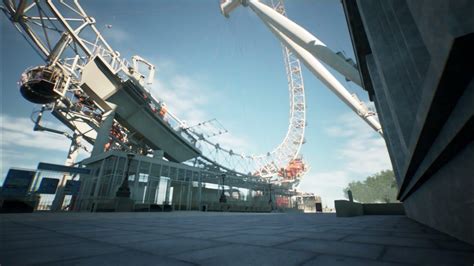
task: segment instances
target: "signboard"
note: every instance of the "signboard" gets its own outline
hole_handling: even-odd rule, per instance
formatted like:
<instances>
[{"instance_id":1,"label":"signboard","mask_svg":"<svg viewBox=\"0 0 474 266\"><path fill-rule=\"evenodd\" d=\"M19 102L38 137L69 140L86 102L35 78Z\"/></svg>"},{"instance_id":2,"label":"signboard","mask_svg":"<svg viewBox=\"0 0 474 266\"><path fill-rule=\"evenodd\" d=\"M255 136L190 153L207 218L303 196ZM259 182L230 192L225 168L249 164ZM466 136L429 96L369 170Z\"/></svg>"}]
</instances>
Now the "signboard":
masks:
<instances>
[{"instance_id":1,"label":"signboard","mask_svg":"<svg viewBox=\"0 0 474 266\"><path fill-rule=\"evenodd\" d=\"M36 171L32 170L13 169L9 169L8 173L3 185L2 191L2 195L6 196L10 196L19 197L26 196L29 190L29 188L36 174Z\"/></svg>"},{"instance_id":2,"label":"signboard","mask_svg":"<svg viewBox=\"0 0 474 266\"><path fill-rule=\"evenodd\" d=\"M77 195L80 189L80 181L72 180L67 180L64 190L64 193L67 195Z\"/></svg>"},{"instance_id":3,"label":"signboard","mask_svg":"<svg viewBox=\"0 0 474 266\"><path fill-rule=\"evenodd\" d=\"M43 178L41 181L40 185L36 192L38 193L45 194L55 194L59 181L59 179L51 178Z\"/></svg>"}]
</instances>

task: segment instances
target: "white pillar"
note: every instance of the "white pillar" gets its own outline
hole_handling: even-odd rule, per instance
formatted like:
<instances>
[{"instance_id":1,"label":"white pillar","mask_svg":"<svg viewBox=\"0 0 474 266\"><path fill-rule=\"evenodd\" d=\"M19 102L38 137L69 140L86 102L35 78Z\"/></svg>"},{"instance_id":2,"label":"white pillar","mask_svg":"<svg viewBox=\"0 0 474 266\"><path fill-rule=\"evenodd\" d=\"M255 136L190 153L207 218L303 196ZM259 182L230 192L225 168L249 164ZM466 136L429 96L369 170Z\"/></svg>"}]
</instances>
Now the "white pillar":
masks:
<instances>
[{"instance_id":1,"label":"white pillar","mask_svg":"<svg viewBox=\"0 0 474 266\"><path fill-rule=\"evenodd\" d=\"M65 164L65 166L74 166L76 160L78 156L80 149L80 143L82 139L82 135L75 132L71 141L71 145L70 146ZM61 211L62 206L64 199L64 190L67 180L71 179L70 173L64 173L60 182L51 207L51 211Z\"/></svg>"},{"instance_id":2,"label":"white pillar","mask_svg":"<svg viewBox=\"0 0 474 266\"><path fill-rule=\"evenodd\" d=\"M370 114L366 107L362 105L360 101L352 96L336 78L326 69L322 63L311 54L293 41L277 29L271 24L265 23L274 34L280 39L282 43L298 56L298 57L313 74L319 79L329 88L344 102L376 131L382 135L381 125L374 116Z\"/></svg>"},{"instance_id":3,"label":"white pillar","mask_svg":"<svg viewBox=\"0 0 474 266\"><path fill-rule=\"evenodd\" d=\"M113 109L104 114L104 117L100 127L97 133L97 135L91 155L91 157L98 155L104 152L104 148L107 142L108 144L109 140L109 137L110 131L112 127L115 115L115 110L116 106L115 105L111 105Z\"/></svg>"},{"instance_id":4,"label":"white pillar","mask_svg":"<svg viewBox=\"0 0 474 266\"><path fill-rule=\"evenodd\" d=\"M314 56L330 66L340 73L348 79L361 86L360 76L357 68L345 61L345 59L339 56L325 45L325 44L305 29L273 9L257 0L246 0L248 4L252 9L265 23L269 23L282 33L287 36L297 44L306 50Z\"/></svg>"}]
</instances>

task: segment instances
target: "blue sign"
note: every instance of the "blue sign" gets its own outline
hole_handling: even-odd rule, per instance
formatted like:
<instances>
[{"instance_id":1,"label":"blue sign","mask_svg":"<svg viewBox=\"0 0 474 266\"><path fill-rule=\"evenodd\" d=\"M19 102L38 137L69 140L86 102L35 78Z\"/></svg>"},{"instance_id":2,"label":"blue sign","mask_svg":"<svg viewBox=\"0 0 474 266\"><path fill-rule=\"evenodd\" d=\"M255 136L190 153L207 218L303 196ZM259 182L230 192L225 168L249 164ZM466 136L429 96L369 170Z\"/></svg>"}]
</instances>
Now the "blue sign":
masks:
<instances>
[{"instance_id":1,"label":"blue sign","mask_svg":"<svg viewBox=\"0 0 474 266\"><path fill-rule=\"evenodd\" d=\"M55 194L59 181L59 179L51 178L43 178L41 181L40 185L36 192L38 193L45 194Z\"/></svg>"},{"instance_id":2,"label":"blue sign","mask_svg":"<svg viewBox=\"0 0 474 266\"><path fill-rule=\"evenodd\" d=\"M72 180L67 180L65 187L64 192L66 195L77 195L80 189L80 181Z\"/></svg>"},{"instance_id":3,"label":"blue sign","mask_svg":"<svg viewBox=\"0 0 474 266\"><path fill-rule=\"evenodd\" d=\"M19 197L26 196L29 190L31 184L36 174L36 171L31 170L13 169L9 169L8 173L3 185L2 191L2 195L7 196L12 196Z\"/></svg>"}]
</instances>

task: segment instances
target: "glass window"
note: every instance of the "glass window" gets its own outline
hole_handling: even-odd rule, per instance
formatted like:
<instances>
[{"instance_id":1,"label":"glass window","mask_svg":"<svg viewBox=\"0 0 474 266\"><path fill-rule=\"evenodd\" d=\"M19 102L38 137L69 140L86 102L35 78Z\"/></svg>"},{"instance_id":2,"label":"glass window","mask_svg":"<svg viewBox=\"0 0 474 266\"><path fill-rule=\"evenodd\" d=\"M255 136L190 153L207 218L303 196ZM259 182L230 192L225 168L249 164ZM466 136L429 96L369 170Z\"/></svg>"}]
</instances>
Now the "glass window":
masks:
<instances>
[{"instance_id":1,"label":"glass window","mask_svg":"<svg viewBox=\"0 0 474 266\"><path fill-rule=\"evenodd\" d=\"M126 159L124 158L119 158L118 161L118 165L116 175L117 178L115 180L115 185L117 185L121 184L124 176L125 164Z\"/></svg>"},{"instance_id":2,"label":"glass window","mask_svg":"<svg viewBox=\"0 0 474 266\"><path fill-rule=\"evenodd\" d=\"M170 178L175 180L177 176L177 169L174 167L170 167L170 174L169 176Z\"/></svg>"},{"instance_id":3,"label":"glass window","mask_svg":"<svg viewBox=\"0 0 474 266\"><path fill-rule=\"evenodd\" d=\"M185 178L185 170L183 169L179 169L178 172L178 180L184 180Z\"/></svg>"},{"instance_id":4,"label":"glass window","mask_svg":"<svg viewBox=\"0 0 474 266\"><path fill-rule=\"evenodd\" d=\"M159 164L153 164L152 166L150 175L155 177L159 177L160 175L161 165Z\"/></svg>"},{"instance_id":5,"label":"glass window","mask_svg":"<svg viewBox=\"0 0 474 266\"><path fill-rule=\"evenodd\" d=\"M147 174L148 176L150 169L150 163L141 161L140 166L139 173Z\"/></svg>"},{"instance_id":6,"label":"glass window","mask_svg":"<svg viewBox=\"0 0 474 266\"><path fill-rule=\"evenodd\" d=\"M116 160L116 157L110 157L106 159L104 166L104 173L102 174L107 175L112 174L113 172Z\"/></svg>"},{"instance_id":7,"label":"glass window","mask_svg":"<svg viewBox=\"0 0 474 266\"><path fill-rule=\"evenodd\" d=\"M140 173L139 176L139 180L137 181L142 182L146 182L144 183L148 182L148 178L149 176L148 174Z\"/></svg>"},{"instance_id":8,"label":"glass window","mask_svg":"<svg viewBox=\"0 0 474 266\"><path fill-rule=\"evenodd\" d=\"M169 166L163 165L162 167L162 171L161 176L164 176L169 177Z\"/></svg>"},{"instance_id":9,"label":"glass window","mask_svg":"<svg viewBox=\"0 0 474 266\"><path fill-rule=\"evenodd\" d=\"M191 180L192 178L193 172L190 170L186 170L186 180Z\"/></svg>"},{"instance_id":10,"label":"glass window","mask_svg":"<svg viewBox=\"0 0 474 266\"><path fill-rule=\"evenodd\" d=\"M138 162L137 160L132 160L130 164L129 173L130 174L135 174L137 170Z\"/></svg>"}]
</instances>

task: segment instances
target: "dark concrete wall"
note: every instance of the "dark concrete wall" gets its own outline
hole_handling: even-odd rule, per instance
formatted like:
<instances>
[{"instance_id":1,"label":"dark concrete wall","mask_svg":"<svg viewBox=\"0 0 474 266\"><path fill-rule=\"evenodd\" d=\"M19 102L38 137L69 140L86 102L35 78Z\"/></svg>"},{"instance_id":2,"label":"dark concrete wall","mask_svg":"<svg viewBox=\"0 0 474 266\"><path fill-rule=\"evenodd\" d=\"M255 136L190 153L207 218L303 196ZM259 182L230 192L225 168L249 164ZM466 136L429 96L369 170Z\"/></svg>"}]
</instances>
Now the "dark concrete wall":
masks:
<instances>
[{"instance_id":1,"label":"dark concrete wall","mask_svg":"<svg viewBox=\"0 0 474 266\"><path fill-rule=\"evenodd\" d=\"M337 217L347 217L367 215L404 215L405 213L404 205L400 203L361 203L344 200L335 200L335 204L336 214Z\"/></svg>"},{"instance_id":2,"label":"dark concrete wall","mask_svg":"<svg viewBox=\"0 0 474 266\"><path fill-rule=\"evenodd\" d=\"M474 127L474 1L468 0L447 1L443 0L360 0L356 1L344 0L343 3L359 65L364 84L375 103L384 131L384 135L397 179L399 190L399 199L404 202L407 214L418 221L474 244L473 220L474 212L474 162L473 151Z\"/></svg>"},{"instance_id":3,"label":"dark concrete wall","mask_svg":"<svg viewBox=\"0 0 474 266\"><path fill-rule=\"evenodd\" d=\"M406 214L405 212L404 205L400 203L364 203L366 204L362 204L363 208L364 215L402 215Z\"/></svg>"},{"instance_id":4,"label":"dark concrete wall","mask_svg":"<svg viewBox=\"0 0 474 266\"><path fill-rule=\"evenodd\" d=\"M474 144L471 144L467 147L432 176L414 193L404 201L404 206L407 213L410 217L429 225L438 230L446 232L458 238L472 243L472 238L474 235L474 201L472 196L474 192L474 181L472 169L472 165L474 162Z\"/></svg>"}]
</instances>

